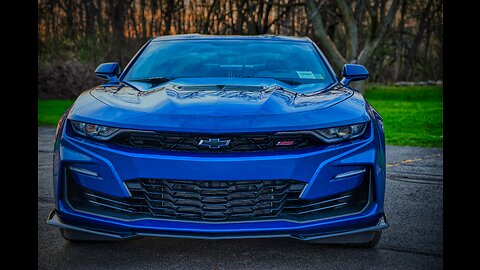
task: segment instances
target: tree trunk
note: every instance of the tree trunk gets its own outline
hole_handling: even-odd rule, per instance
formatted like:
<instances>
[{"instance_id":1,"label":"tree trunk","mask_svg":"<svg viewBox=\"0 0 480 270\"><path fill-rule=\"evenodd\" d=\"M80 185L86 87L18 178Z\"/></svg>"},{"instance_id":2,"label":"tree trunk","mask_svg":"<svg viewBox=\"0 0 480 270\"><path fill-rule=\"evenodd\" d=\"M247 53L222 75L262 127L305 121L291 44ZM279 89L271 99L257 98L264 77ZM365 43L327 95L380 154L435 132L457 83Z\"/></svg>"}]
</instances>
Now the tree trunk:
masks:
<instances>
[{"instance_id":1,"label":"tree trunk","mask_svg":"<svg viewBox=\"0 0 480 270\"><path fill-rule=\"evenodd\" d=\"M420 21L418 28L418 30L412 45L409 50L409 53L407 57L407 60L410 67L410 71L408 75L408 79L411 80L414 72L415 63L414 65L414 58L415 58L418 47L423 37L425 30L427 26L427 19L426 19L429 14L433 1L434 0L429 0L426 6L423 10L421 14Z\"/></svg>"},{"instance_id":2,"label":"tree trunk","mask_svg":"<svg viewBox=\"0 0 480 270\"><path fill-rule=\"evenodd\" d=\"M208 34L208 32L210 24L210 20L214 10L216 9L218 4L218 0L214 0L214 1L211 5L208 10L207 16L204 22L203 29L202 33L207 34Z\"/></svg>"},{"instance_id":3,"label":"tree trunk","mask_svg":"<svg viewBox=\"0 0 480 270\"><path fill-rule=\"evenodd\" d=\"M87 40L91 40L95 38L95 24L96 8L93 2L93 0L86 0L85 2L84 0L85 14L85 24L86 22L85 31L85 37Z\"/></svg>"},{"instance_id":4,"label":"tree trunk","mask_svg":"<svg viewBox=\"0 0 480 270\"><path fill-rule=\"evenodd\" d=\"M335 72L339 72L347 61L342 55L337 48L335 44L327 34L318 8L314 0L306 0L306 6L314 31L315 36L319 39L320 43L319 45L322 50L326 55L329 61L332 65Z\"/></svg>"},{"instance_id":5,"label":"tree trunk","mask_svg":"<svg viewBox=\"0 0 480 270\"><path fill-rule=\"evenodd\" d=\"M345 36L346 44L346 58L347 62L354 62L356 61L358 45L358 33L357 22L354 15L350 4L345 0L336 0L337 5L343 21L345 30L346 38Z\"/></svg>"},{"instance_id":6,"label":"tree trunk","mask_svg":"<svg viewBox=\"0 0 480 270\"><path fill-rule=\"evenodd\" d=\"M109 54L112 60L118 61L122 66L127 61L126 57L119 48L125 48L125 33L124 35L125 28L125 24L127 13L127 7L131 4L132 0L128 1L116 0L109 0L108 5L111 24L112 28L113 40L112 44L116 44L110 50Z\"/></svg>"},{"instance_id":7,"label":"tree trunk","mask_svg":"<svg viewBox=\"0 0 480 270\"><path fill-rule=\"evenodd\" d=\"M170 34L170 31L172 19L173 6L174 4L173 0L167 0L167 10L165 14L165 34L168 35Z\"/></svg>"},{"instance_id":8,"label":"tree trunk","mask_svg":"<svg viewBox=\"0 0 480 270\"><path fill-rule=\"evenodd\" d=\"M395 55L394 69L393 80L395 82L399 81L400 76L400 72L402 68L402 57L404 40L403 38L404 34L404 30L405 16L407 5L407 0L402 0L402 2L400 12L400 19L398 27L398 38L396 42Z\"/></svg>"}]
</instances>

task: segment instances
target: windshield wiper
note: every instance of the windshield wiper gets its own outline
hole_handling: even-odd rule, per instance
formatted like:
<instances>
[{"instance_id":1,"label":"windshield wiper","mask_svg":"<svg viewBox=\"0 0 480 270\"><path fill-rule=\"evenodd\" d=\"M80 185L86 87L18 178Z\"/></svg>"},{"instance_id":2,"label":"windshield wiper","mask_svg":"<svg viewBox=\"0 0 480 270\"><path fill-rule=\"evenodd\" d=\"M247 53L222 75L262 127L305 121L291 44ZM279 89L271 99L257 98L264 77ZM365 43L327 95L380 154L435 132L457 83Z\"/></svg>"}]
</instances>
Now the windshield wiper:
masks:
<instances>
[{"instance_id":1,"label":"windshield wiper","mask_svg":"<svg viewBox=\"0 0 480 270\"><path fill-rule=\"evenodd\" d=\"M176 78L158 77L151 77L149 78L141 78L128 80L130 81L143 82L150 83L152 87L158 85L172 80Z\"/></svg>"}]
</instances>

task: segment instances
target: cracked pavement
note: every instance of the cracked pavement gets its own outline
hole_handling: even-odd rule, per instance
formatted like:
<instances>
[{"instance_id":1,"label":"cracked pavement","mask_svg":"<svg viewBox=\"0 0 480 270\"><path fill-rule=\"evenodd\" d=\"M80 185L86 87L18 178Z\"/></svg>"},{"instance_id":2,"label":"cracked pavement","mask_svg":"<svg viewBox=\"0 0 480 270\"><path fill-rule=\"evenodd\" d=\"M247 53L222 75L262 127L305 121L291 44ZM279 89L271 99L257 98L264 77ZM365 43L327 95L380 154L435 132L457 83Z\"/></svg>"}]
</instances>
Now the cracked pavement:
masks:
<instances>
[{"instance_id":1,"label":"cracked pavement","mask_svg":"<svg viewBox=\"0 0 480 270\"><path fill-rule=\"evenodd\" d=\"M382 239L375 249L369 249L307 243L292 239L201 240L193 239L157 238L152 237L129 241L104 243L75 244L67 242L61 237L58 229L46 224L47 215L53 208L52 155L54 128L39 127L38 132L38 269L293 269L443 269L443 148L431 148L387 146L387 176L385 210L390 227L384 230Z\"/></svg>"}]
</instances>

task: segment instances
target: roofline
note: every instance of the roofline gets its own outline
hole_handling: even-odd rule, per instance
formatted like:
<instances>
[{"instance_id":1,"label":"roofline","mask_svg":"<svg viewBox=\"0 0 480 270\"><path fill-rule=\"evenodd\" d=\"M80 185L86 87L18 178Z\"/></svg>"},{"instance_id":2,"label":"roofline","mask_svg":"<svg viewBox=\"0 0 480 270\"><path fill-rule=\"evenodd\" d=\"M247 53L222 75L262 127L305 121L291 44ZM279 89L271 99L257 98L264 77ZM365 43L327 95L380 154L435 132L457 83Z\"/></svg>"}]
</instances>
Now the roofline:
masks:
<instances>
[{"instance_id":1,"label":"roofline","mask_svg":"<svg viewBox=\"0 0 480 270\"><path fill-rule=\"evenodd\" d=\"M306 37L287 36L279 35L209 35L193 33L194 34L189 34L169 35L153 37L152 42L158 41L179 40L210 40L214 39L233 40L261 40L284 41L309 42L314 42L310 38Z\"/></svg>"}]
</instances>

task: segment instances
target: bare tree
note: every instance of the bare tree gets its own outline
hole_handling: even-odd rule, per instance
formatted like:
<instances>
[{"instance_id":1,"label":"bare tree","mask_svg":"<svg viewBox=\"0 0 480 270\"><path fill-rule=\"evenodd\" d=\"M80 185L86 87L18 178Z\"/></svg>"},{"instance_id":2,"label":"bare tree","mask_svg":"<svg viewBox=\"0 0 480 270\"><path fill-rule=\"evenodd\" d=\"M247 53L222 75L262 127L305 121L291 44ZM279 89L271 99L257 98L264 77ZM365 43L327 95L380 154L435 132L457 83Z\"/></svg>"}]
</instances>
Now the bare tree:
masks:
<instances>
[{"instance_id":1,"label":"bare tree","mask_svg":"<svg viewBox=\"0 0 480 270\"><path fill-rule=\"evenodd\" d=\"M359 63L367 66L371 72L371 79L386 82L399 79L442 79L443 0L224 0L38 0L38 37L39 61L50 62L76 59L89 65L103 61L118 61L124 64L148 38L160 35L187 33L254 35L259 34L293 35L308 36L320 46L337 73L345 63Z\"/></svg>"},{"instance_id":2,"label":"bare tree","mask_svg":"<svg viewBox=\"0 0 480 270\"><path fill-rule=\"evenodd\" d=\"M324 25L321 14L322 5L315 2L315 0L306 0L306 5L314 30L315 37L319 40L319 45L329 58L336 71L340 71L343 65L347 63L351 63L366 64L370 57L383 39L389 28L397 12L400 0L393 0L388 10L379 8L380 4L386 0L374 2L373 6L369 0L365 0L366 8L370 16L370 27L371 31L365 31L366 38L364 40L363 44L360 44L359 33L359 22L355 19L361 15L355 15L352 7L347 0L335 0L336 6L339 11L345 34L345 45L346 49L345 53L341 53L337 45L328 34ZM357 7L356 11L362 11L359 7L361 1L356 1Z\"/></svg>"}]
</instances>

